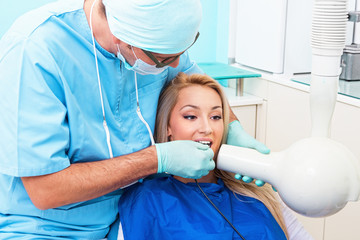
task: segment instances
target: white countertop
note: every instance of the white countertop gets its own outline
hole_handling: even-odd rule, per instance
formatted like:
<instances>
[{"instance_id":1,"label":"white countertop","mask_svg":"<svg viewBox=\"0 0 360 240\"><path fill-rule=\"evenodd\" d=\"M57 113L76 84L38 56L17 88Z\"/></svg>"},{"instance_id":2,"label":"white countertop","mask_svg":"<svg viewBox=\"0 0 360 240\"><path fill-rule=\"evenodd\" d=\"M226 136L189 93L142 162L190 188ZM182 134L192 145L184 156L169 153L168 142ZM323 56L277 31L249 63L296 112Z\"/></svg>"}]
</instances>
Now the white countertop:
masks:
<instances>
[{"instance_id":1,"label":"white countertop","mask_svg":"<svg viewBox=\"0 0 360 240\"><path fill-rule=\"evenodd\" d=\"M305 83L301 83L293 81L293 79L302 78L307 76L305 75L295 75L288 76L281 74L273 74L252 69L236 64L233 64L233 66L249 70L255 72L262 74L261 78L272 82L290 87L307 92L311 91L310 90L310 86ZM358 107L360 107L360 99L342 94L338 94L337 101ZM232 89L227 92L230 104L241 104L242 102L241 97L235 97L235 89ZM243 102L252 101L256 102L258 100L254 99L250 100L250 95L246 95L244 92L244 98ZM360 82L354 82L349 84L355 84L359 86ZM260 103L253 103L256 104L262 104ZM310 74L307 75L310 77ZM246 99L249 98L249 100ZM246 105L248 104L243 104Z\"/></svg>"},{"instance_id":2,"label":"white countertop","mask_svg":"<svg viewBox=\"0 0 360 240\"><path fill-rule=\"evenodd\" d=\"M259 97L245 93L244 94L243 96L236 96L234 88L223 87L223 89L228 99L230 107L243 106L250 105L254 105L261 104L263 103L263 99Z\"/></svg>"}]
</instances>

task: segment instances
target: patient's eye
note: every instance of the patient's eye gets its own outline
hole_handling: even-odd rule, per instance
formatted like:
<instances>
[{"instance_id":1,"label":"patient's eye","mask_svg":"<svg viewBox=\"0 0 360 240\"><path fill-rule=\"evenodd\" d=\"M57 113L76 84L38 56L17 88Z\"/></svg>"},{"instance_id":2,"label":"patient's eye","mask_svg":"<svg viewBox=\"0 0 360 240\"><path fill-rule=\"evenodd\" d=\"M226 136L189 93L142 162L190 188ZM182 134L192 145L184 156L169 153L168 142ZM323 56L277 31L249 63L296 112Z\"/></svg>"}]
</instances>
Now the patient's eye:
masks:
<instances>
[{"instance_id":1,"label":"patient's eye","mask_svg":"<svg viewBox=\"0 0 360 240\"><path fill-rule=\"evenodd\" d=\"M222 118L222 116L220 115L214 115L216 116L212 116L211 119L217 120L221 120Z\"/></svg>"},{"instance_id":2,"label":"patient's eye","mask_svg":"<svg viewBox=\"0 0 360 240\"><path fill-rule=\"evenodd\" d=\"M196 119L196 116L194 115L186 115L182 117L186 118L184 119L192 120Z\"/></svg>"}]
</instances>

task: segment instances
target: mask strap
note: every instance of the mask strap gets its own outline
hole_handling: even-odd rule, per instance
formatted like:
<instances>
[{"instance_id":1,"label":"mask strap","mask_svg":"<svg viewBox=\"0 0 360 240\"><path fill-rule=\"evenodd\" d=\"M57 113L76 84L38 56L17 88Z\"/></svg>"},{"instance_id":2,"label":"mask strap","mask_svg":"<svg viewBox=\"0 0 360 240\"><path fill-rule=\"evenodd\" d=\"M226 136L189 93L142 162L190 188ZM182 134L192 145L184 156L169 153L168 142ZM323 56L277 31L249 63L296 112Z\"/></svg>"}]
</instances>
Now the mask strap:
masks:
<instances>
[{"instance_id":1,"label":"mask strap","mask_svg":"<svg viewBox=\"0 0 360 240\"><path fill-rule=\"evenodd\" d=\"M121 54L121 52L118 44L116 44L118 52L119 53Z\"/></svg>"},{"instance_id":2,"label":"mask strap","mask_svg":"<svg viewBox=\"0 0 360 240\"><path fill-rule=\"evenodd\" d=\"M96 68L98 81L99 90L101 103L103 119L103 127L105 131L106 137L106 141L108 148L110 158L113 158L113 154L111 146L110 138L110 134L106 120L105 113L104 105L103 101L102 88L99 72L97 56L97 53L95 45L95 41L93 32L92 21L92 17L93 9L97 0L95 0L92 5L91 7L90 14L90 25L92 40L93 48L95 59Z\"/></svg>"}]
</instances>

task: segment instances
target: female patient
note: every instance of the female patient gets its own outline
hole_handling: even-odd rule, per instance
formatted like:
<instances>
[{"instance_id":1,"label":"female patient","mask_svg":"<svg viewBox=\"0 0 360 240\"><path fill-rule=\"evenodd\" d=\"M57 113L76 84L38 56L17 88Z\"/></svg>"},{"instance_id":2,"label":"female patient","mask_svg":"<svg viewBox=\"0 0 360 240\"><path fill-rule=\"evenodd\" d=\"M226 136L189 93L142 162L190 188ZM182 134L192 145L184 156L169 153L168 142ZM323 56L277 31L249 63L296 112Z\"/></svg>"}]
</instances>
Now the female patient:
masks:
<instances>
[{"instance_id":1,"label":"female patient","mask_svg":"<svg viewBox=\"0 0 360 240\"><path fill-rule=\"evenodd\" d=\"M288 239L291 234L290 239L312 239L295 220L289 218L285 221L281 209L282 207L274 195L273 190L267 184L260 188L253 184L244 183L235 179L233 174L221 170L215 169L201 179L196 180L173 176L159 177L130 187L122 196L119 203L120 221L119 239L253 239L279 240ZM215 160L221 144L225 143L226 129L228 122L228 108L227 101L219 84L208 76L197 74L189 76L181 73L166 87L160 96L156 123L155 136L157 142L184 140L196 141L210 147L215 153ZM292 233L287 234L291 227Z\"/></svg>"}]
</instances>

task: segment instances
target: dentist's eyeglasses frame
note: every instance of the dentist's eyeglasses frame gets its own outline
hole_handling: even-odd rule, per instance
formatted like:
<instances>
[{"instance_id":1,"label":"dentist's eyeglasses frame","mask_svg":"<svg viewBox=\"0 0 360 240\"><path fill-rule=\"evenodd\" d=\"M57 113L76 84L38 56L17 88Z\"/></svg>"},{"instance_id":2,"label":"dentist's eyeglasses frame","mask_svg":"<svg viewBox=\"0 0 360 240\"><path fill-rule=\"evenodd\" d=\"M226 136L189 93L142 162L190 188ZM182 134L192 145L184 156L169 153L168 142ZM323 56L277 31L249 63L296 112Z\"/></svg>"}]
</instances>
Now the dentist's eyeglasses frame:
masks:
<instances>
[{"instance_id":1,"label":"dentist's eyeglasses frame","mask_svg":"<svg viewBox=\"0 0 360 240\"><path fill-rule=\"evenodd\" d=\"M193 43L186 49L180 54L178 55L167 58L166 58L160 62L161 61L158 61L156 57L149 51L142 49L141 50L156 64L156 68L161 68L170 64L174 62L175 61L196 42L200 34L199 32L198 32Z\"/></svg>"}]
</instances>

